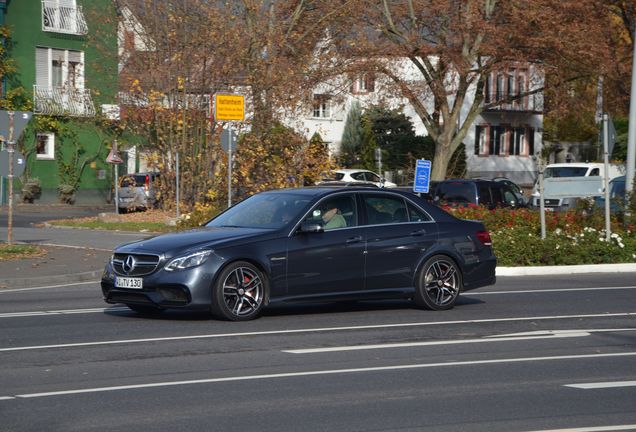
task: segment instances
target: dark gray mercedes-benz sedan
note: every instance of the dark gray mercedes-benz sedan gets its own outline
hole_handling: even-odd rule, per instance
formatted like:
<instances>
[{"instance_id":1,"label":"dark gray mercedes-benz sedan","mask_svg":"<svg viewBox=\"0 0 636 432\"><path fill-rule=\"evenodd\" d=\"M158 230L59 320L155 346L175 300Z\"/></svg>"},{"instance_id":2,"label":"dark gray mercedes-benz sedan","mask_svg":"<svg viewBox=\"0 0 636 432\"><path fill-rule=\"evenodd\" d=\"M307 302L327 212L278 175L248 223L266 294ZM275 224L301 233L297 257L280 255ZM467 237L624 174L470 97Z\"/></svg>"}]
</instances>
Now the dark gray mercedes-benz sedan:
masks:
<instances>
[{"instance_id":1,"label":"dark gray mercedes-benz sedan","mask_svg":"<svg viewBox=\"0 0 636 432\"><path fill-rule=\"evenodd\" d=\"M480 222L460 220L411 193L377 189L317 187L268 191L254 195L228 209L198 229L160 236L118 246L104 271L101 282L104 299L109 303L122 303L137 311L146 312L171 308L209 310L217 317L232 320L254 319L267 304L289 301L328 301L393 298L411 298L417 306L435 310L452 309L460 292L495 283L496 258L493 254L489 233Z\"/></svg>"}]
</instances>

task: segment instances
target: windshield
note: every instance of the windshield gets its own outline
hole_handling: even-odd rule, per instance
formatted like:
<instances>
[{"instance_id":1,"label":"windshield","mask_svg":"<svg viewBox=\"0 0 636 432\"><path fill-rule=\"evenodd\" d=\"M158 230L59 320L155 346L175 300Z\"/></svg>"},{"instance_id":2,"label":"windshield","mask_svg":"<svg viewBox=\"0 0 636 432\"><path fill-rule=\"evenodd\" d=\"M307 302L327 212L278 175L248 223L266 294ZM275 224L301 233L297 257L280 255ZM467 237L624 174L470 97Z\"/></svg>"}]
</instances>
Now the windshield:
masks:
<instances>
[{"instance_id":1,"label":"windshield","mask_svg":"<svg viewBox=\"0 0 636 432\"><path fill-rule=\"evenodd\" d=\"M588 170L588 167L550 167L545 169L544 174L544 178L555 177L576 177L585 176Z\"/></svg>"},{"instance_id":2,"label":"windshield","mask_svg":"<svg viewBox=\"0 0 636 432\"><path fill-rule=\"evenodd\" d=\"M207 227L236 227L255 228L278 229L298 220L310 202L311 198L305 195L283 192L276 192L274 193L263 193L254 195L235 205L212 220L205 225Z\"/></svg>"}]
</instances>

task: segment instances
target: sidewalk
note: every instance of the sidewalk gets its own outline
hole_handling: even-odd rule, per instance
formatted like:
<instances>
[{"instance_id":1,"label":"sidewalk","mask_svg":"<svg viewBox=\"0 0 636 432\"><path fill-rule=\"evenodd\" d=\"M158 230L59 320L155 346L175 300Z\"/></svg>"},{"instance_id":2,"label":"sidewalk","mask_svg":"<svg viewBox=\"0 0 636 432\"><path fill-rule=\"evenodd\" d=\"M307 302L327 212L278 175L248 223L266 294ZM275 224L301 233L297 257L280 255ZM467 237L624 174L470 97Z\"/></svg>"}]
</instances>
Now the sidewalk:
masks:
<instances>
[{"instance_id":1,"label":"sidewalk","mask_svg":"<svg viewBox=\"0 0 636 432\"><path fill-rule=\"evenodd\" d=\"M4 261L0 261L0 289L6 288L13 289L54 285L88 281L99 281L102 272L106 263L110 259L111 253L106 251L75 247L61 247L45 246L41 247L47 252L44 256L40 257Z\"/></svg>"}]
</instances>

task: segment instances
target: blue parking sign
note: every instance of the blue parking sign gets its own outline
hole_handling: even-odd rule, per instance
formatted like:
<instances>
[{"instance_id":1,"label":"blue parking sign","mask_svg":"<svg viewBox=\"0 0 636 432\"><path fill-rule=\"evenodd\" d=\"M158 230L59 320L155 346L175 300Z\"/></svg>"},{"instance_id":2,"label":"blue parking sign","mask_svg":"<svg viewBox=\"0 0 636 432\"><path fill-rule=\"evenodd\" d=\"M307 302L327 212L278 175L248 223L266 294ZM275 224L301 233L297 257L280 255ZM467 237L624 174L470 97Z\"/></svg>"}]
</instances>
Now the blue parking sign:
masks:
<instances>
[{"instance_id":1,"label":"blue parking sign","mask_svg":"<svg viewBox=\"0 0 636 432\"><path fill-rule=\"evenodd\" d=\"M416 193L428 193L429 189L430 178L431 162L427 160L422 159L416 161L415 174L413 186L413 191Z\"/></svg>"}]
</instances>

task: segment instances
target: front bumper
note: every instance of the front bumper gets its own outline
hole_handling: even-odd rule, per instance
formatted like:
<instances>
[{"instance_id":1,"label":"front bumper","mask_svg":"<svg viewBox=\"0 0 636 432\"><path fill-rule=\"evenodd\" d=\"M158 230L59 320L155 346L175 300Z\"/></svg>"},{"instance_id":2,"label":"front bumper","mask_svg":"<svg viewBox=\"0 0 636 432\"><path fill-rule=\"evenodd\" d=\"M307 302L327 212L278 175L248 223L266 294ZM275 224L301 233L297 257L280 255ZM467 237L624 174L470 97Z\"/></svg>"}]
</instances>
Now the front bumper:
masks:
<instances>
[{"instance_id":1,"label":"front bumper","mask_svg":"<svg viewBox=\"0 0 636 432\"><path fill-rule=\"evenodd\" d=\"M143 284L142 289L123 288L115 287L115 277L117 276L110 262L105 267L101 280L101 286L104 302L111 304L119 303L151 306L161 309L175 308L191 310L209 310L212 296L212 287L217 269L213 265L206 263L200 266L179 271L168 272L160 268L150 274L142 276Z\"/></svg>"}]
</instances>

